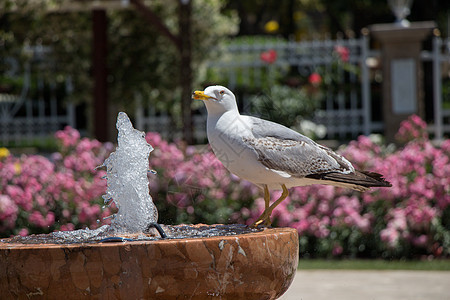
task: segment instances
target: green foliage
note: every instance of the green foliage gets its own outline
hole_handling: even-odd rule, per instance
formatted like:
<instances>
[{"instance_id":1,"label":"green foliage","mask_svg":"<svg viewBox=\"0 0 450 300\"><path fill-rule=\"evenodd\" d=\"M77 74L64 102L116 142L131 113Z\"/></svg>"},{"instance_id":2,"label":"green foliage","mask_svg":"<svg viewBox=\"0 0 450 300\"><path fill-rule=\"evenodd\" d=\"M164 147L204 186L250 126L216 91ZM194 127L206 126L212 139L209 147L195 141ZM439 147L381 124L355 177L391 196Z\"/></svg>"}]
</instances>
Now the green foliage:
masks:
<instances>
[{"instance_id":1,"label":"green foliage","mask_svg":"<svg viewBox=\"0 0 450 300\"><path fill-rule=\"evenodd\" d=\"M266 63L261 60L261 56L263 49L276 48L286 44L286 40L279 37L263 36L238 36L231 39L226 39L216 47L212 49L211 56L213 64L208 65L205 71L205 76L202 76L204 85L218 84L226 86L236 86L235 90L244 90L250 93L254 93L269 88L281 80L288 72L289 66L285 64L281 65L277 64L275 68L271 63ZM234 78L230 78L229 74L235 74ZM243 50L247 47L248 51Z\"/></svg>"},{"instance_id":2,"label":"green foliage","mask_svg":"<svg viewBox=\"0 0 450 300\"><path fill-rule=\"evenodd\" d=\"M299 270L316 270L320 269L339 270L423 270L446 271L450 271L450 260L446 259L439 259L430 261L424 260L395 260L365 259L367 260L359 259L335 260L313 259L299 260Z\"/></svg>"},{"instance_id":3,"label":"green foliage","mask_svg":"<svg viewBox=\"0 0 450 300\"><path fill-rule=\"evenodd\" d=\"M108 21L108 72L109 96L112 102L131 110L137 97L154 105L157 109L169 111L177 120L180 113L178 84L179 80L179 52L173 43L153 26L130 4L129 9L107 11ZM27 58L22 51L26 45L42 45L51 47L51 65L42 70L47 76L51 76L61 82L70 77L73 83L74 91L71 100L86 103L91 103L93 82L91 77L92 61L92 20L90 11L75 11L54 10L69 4L70 0L59 0L19 1L5 0L0 20L5 25L0 32L0 57L12 56L24 62ZM210 49L219 43L222 38L235 32L237 20L233 14L220 14L225 1L219 0L193 0L191 32L192 36L192 66L194 73L194 83L202 68L202 63L208 56ZM177 34L179 1L154 0L145 2L159 17L175 36ZM0 66L0 71L4 72L7 66L2 62Z\"/></svg>"},{"instance_id":4,"label":"green foliage","mask_svg":"<svg viewBox=\"0 0 450 300\"><path fill-rule=\"evenodd\" d=\"M69 76L75 88L70 99L79 102L85 102L91 100L92 81L90 77L91 61L91 28L90 15L86 13L69 12L59 13L49 11L54 7L55 1L7 1L0 19L2 23L6 24L0 32L0 57L12 57L19 60L20 65L17 76L21 76L24 63L32 58L29 46L51 46L51 54L44 57L45 64L40 63L39 67L33 66L32 71L34 77L38 72L40 77L54 80L58 83L63 83ZM0 70L3 75L8 67L4 59L0 63ZM2 78L1 85L6 82Z\"/></svg>"},{"instance_id":5,"label":"green foliage","mask_svg":"<svg viewBox=\"0 0 450 300\"><path fill-rule=\"evenodd\" d=\"M298 124L301 119L311 117L314 111L318 108L320 103L316 97L313 97L304 89L295 88L284 85L273 85L264 94L251 97L252 108L251 112L274 122L284 124L285 126L292 127Z\"/></svg>"}]
</instances>

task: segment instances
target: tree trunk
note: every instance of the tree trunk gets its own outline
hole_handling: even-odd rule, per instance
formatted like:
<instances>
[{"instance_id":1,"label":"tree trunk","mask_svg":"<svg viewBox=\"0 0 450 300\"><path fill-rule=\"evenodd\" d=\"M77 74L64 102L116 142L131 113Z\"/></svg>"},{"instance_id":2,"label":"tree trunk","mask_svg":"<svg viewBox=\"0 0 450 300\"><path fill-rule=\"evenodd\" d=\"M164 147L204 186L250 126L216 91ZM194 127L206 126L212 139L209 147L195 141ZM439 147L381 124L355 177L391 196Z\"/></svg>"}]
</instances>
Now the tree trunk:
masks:
<instances>
[{"instance_id":1,"label":"tree trunk","mask_svg":"<svg viewBox=\"0 0 450 300\"><path fill-rule=\"evenodd\" d=\"M191 1L186 1L186 4L183 4L183 1L180 1L179 8L179 28L180 50L180 75L181 97L182 122L183 124L183 137L186 143L191 144L194 142L193 137L192 114L191 106L192 82L191 53L191 31L190 27L191 9Z\"/></svg>"},{"instance_id":2,"label":"tree trunk","mask_svg":"<svg viewBox=\"0 0 450 300\"><path fill-rule=\"evenodd\" d=\"M93 73L94 79L93 120L94 134L95 138L102 142L108 141L108 104L107 81L107 20L106 11L101 9L96 9L92 11L93 37Z\"/></svg>"}]
</instances>

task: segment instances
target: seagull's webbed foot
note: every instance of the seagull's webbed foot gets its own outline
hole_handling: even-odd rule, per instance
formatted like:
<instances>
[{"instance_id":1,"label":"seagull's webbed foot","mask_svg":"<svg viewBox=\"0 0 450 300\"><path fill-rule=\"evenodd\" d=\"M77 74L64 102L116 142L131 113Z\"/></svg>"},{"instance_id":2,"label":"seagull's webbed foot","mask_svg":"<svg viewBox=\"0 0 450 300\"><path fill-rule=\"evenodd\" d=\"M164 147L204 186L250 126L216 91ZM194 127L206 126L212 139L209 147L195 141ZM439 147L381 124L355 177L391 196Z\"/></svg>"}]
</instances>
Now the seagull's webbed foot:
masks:
<instances>
[{"instance_id":1,"label":"seagull's webbed foot","mask_svg":"<svg viewBox=\"0 0 450 300\"><path fill-rule=\"evenodd\" d=\"M279 199L278 199L270 206L269 207L270 196L269 191L267 185L264 185L264 190L265 208L264 212L261 215L250 227L254 228L260 225L264 222L264 225L268 227L272 225L271 219L270 217L273 211L289 194L289 192L285 184L282 184L282 188L283 190L282 194Z\"/></svg>"},{"instance_id":2,"label":"seagull's webbed foot","mask_svg":"<svg viewBox=\"0 0 450 300\"><path fill-rule=\"evenodd\" d=\"M266 214L266 211L264 211L262 215L251 225L250 226L250 227L255 228L260 225L264 222L264 226L268 227L271 226L272 223L271 222L270 215Z\"/></svg>"}]
</instances>

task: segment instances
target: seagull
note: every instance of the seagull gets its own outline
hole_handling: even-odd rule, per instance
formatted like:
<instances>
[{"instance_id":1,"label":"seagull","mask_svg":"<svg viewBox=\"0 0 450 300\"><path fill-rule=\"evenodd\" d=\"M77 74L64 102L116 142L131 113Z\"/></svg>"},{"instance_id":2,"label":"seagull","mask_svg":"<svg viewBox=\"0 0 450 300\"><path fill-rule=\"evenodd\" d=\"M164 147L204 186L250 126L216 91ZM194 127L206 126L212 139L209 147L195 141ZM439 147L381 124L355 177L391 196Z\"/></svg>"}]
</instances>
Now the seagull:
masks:
<instances>
[{"instance_id":1,"label":"seagull","mask_svg":"<svg viewBox=\"0 0 450 300\"><path fill-rule=\"evenodd\" d=\"M365 191L372 187L391 187L390 183L384 179L382 175L374 172L357 171L349 161L330 149L315 142L311 139L283 125L251 116L241 115L238 109L235 96L228 88L216 85L207 87L204 91L195 91L192 96L195 100L202 100L205 104L208 113L207 122L207 134L209 142L216 156L231 173L260 187L264 190L265 210L261 215L251 226L256 227L264 222L265 227L271 225L271 215L273 211L289 194L288 188L299 186L306 186L314 184L321 184L347 188L359 191ZM270 206L270 190L282 190L281 196Z\"/></svg>"}]
</instances>

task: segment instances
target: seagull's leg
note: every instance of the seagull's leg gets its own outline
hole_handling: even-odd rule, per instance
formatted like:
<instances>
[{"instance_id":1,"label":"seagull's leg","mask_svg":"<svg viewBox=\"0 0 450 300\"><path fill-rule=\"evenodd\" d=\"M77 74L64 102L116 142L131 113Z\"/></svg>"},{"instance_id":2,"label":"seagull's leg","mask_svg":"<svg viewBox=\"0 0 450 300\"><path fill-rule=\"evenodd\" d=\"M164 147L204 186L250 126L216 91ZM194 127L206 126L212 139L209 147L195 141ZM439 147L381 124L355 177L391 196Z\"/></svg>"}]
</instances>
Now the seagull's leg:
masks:
<instances>
[{"instance_id":1,"label":"seagull's leg","mask_svg":"<svg viewBox=\"0 0 450 300\"><path fill-rule=\"evenodd\" d=\"M283 190L282 194L279 199L276 200L270 207L266 208L262 215L258 218L258 220L254 222L251 226L251 227L255 227L259 225L264 221L264 225L269 226L271 225L271 221L270 217L273 211L282 201L286 199L286 198L289 194L289 192L285 184L281 184ZM266 199L266 193L265 195L265 201Z\"/></svg>"},{"instance_id":2,"label":"seagull's leg","mask_svg":"<svg viewBox=\"0 0 450 300\"><path fill-rule=\"evenodd\" d=\"M267 185L265 183L264 188L264 196L265 204L265 208L264 212L265 211L269 208L270 204L270 193Z\"/></svg>"},{"instance_id":3,"label":"seagull's leg","mask_svg":"<svg viewBox=\"0 0 450 300\"><path fill-rule=\"evenodd\" d=\"M270 217L273 211L282 201L286 199L286 198L289 194L289 192L285 184L282 184L282 188L283 190L282 194L279 199L274 202L269 208L265 210L264 214L266 214L265 223L266 226L270 226L271 224L271 222Z\"/></svg>"},{"instance_id":4,"label":"seagull's leg","mask_svg":"<svg viewBox=\"0 0 450 300\"><path fill-rule=\"evenodd\" d=\"M264 192L265 208L264 212L261 215L251 226L251 227L255 227L261 224L266 218L266 212L270 205L270 193L267 185L264 185Z\"/></svg>"}]
</instances>

